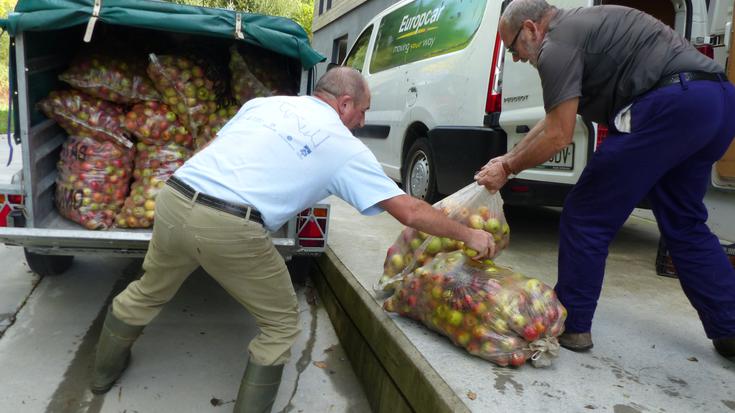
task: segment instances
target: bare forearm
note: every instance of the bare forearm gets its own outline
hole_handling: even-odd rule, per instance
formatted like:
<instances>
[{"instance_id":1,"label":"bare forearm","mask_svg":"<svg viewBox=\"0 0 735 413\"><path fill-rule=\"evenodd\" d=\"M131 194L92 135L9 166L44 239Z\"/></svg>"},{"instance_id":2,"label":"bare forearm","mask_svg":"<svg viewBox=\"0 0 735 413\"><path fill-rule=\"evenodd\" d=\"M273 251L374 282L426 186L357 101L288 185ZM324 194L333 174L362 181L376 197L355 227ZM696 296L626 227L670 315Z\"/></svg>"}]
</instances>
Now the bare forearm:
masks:
<instances>
[{"instance_id":1,"label":"bare forearm","mask_svg":"<svg viewBox=\"0 0 735 413\"><path fill-rule=\"evenodd\" d=\"M413 206L414 212L400 222L405 225L436 236L449 238L459 240L466 240L469 236L470 231L468 227L448 218L440 211L432 207L428 204L419 201Z\"/></svg>"},{"instance_id":2,"label":"bare forearm","mask_svg":"<svg viewBox=\"0 0 735 413\"><path fill-rule=\"evenodd\" d=\"M439 237L446 237L464 242L466 246L478 252L474 259L495 255L495 245L491 234L482 230L472 229L448 218L440 211L425 202L404 194L396 196L380 202L380 206L405 225Z\"/></svg>"},{"instance_id":3,"label":"bare forearm","mask_svg":"<svg viewBox=\"0 0 735 413\"><path fill-rule=\"evenodd\" d=\"M546 161L556 153L564 148L568 143L559 139L545 139L547 133L542 129L531 139L525 139L526 143L523 148L508 154L505 158L505 160L512 171L517 174L526 169L534 167Z\"/></svg>"},{"instance_id":4,"label":"bare forearm","mask_svg":"<svg viewBox=\"0 0 735 413\"><path fill-rule=\"evenodd\" d=\"M539 136L543 130L544 126L544 119L541 119L523 138L520 142L508 151L507 155L512 155L525 150L533 141L537 140Z\"/></svg>"}]
</instances>

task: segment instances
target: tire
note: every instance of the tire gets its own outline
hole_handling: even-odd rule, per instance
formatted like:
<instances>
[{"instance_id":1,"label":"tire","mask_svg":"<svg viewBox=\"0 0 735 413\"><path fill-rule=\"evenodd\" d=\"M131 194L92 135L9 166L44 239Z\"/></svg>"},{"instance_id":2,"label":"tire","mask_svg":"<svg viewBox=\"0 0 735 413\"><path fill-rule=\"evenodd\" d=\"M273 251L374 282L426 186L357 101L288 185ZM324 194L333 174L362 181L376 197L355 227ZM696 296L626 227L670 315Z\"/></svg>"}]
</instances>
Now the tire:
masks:
<instances>
[{"instance_id":1,"label":"tire","mask_svg":"<svg viewBox=\"0 0 735 413\"><path fill-rule=\"evenodd\" d=\"M434 203L440 198L436 184L436 172L433 154L427 138L419 138L410 148L404 162L405 167L403 171L403 187L407 194L425 201L429 203Z\"/></svg>"},{"instance_id":2,"label":"tire","mask_svg":"<svg viewBox=\"0 0 735 413\"><path fill-rule=\"evenodd\" d=\"M47 255L34 253L25 248L24 249L25 257L31 271L43 277L48 276L53 276L61 274L70 268L74 260L74 256L53 255Z\"/></svg>"}]
</instances>

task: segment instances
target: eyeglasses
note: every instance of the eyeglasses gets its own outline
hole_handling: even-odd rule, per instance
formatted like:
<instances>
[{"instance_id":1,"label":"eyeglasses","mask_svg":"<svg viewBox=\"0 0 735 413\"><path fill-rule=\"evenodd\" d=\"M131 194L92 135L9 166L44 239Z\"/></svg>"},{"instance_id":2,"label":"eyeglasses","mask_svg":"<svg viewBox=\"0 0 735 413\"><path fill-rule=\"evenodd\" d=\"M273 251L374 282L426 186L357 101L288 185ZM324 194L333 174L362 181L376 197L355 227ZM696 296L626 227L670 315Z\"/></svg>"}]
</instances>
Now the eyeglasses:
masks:
<instances>
[{"instance_id":1,"label":"eyeglasses","mask_svg":"<svg viewBox=\"0 0 735 413\"><path fill-rule=\"evenodd\" d=\"M512 41L507 47L508 52L509 52L514 56L518 56L518 51L514 49L514 45L516 42L523 28L522 24Z\"/></svg>"}]
</instances>

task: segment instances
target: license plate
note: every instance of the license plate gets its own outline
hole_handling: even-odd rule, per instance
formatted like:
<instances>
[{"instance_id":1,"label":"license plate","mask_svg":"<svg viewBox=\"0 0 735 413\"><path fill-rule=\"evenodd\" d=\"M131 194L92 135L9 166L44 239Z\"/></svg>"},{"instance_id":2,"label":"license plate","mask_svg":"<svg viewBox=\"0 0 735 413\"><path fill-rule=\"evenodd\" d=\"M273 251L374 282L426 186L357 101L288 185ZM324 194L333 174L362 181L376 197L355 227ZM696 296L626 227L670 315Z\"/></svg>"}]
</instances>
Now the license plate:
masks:
<instances>
[{"instance_id":1,"label":"license plate","mask_svg":"<svg viewBox=\"0 0 735 413\"><path fill-rule=\"evenodd\" d=\"M574 167L574 153L575 147L574 142L568 146L557 153L553 156L547 161L542 164L535 167L537 169L569 170L572 170Z\"/></svg>"}]
</instances>

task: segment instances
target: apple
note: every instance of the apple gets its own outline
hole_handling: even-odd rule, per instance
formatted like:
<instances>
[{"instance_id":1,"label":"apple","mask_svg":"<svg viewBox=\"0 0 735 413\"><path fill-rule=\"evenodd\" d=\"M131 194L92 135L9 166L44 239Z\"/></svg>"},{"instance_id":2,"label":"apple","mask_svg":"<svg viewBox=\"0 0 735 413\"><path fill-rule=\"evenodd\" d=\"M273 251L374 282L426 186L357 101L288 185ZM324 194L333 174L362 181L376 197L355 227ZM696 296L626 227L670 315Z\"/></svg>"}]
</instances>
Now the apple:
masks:
<instances>
[{"instance_id":1,"label":"apple","mask_svg":"<svg viewBox=\"0 0 735 413\"><path fill-rule=\"evenodd\" d=\"M441 238L442 247L441 247L443 251L453 251L457 249L457 241L450 238L444 237Z\"/></svg>"},{"instance_id":2,"label":"apple","mask_svg":"<svg viewBox=\"0 0 735 413\"><path fill-rule=\"evenodd\" d=\"M390 258L391 264L396 271L401 271L405 266L404 257L400 254L395 254Z\"/></svg>"},{"instance_id":3,"label":"apple","mask_svg":"<svg viewBox=\"0 0 735 413\"><path fill-rule=\"evenodd\" d=\"M447 315L447 320L449 324L455 326L459 326L462 322L464 317L462 313L463 312L461 312L457 310L450 310Z\"/></svg>"},{"instance_id":4,"label":"apple","mask_svg":"<svg viewBox=\"0 0 735 413\"><path fill-rule=\"evenodd\" d=\"M425 253L433 255L436 254L442 249L442 245L441 238L439 237L431 237L425 249Z\"/></svg>"},{"instance_id":5,"label":"apple","mask_svg":"<svg viewBox=\"0 0 735 413\"><path fill-rule=\"evenodd\" d=\"M482 229L485 227L485 223L481 216L477 214L473 214L468 216L468 225L470 228L477 229Z\"/></svg>"},{"instance_id":6,"label":"apple","mask_svg":"<svg viewBox=\"0 0 735 413\"><path fill-rule=\"evenodd\" d=\"M515 367L521 366L525 363L526 359L522 351L516 351L511 354L510 359L510 364Z\"/></svg>"},{"instance_id":7,"label":"apple","mask_svg":"<svg viewBox=\"0 0 735 413\"><path fill-rule=\"evenodd\" d=\"M423 242L424 241L419 238L412 238L409 244L412 251L413 250L417 250L422 244Z\"/></svg>"},{"instance_id":8,"label":"apple","mask_svg":"<svg viewBox=\"0 0 735 413\"><path fill-rule=\"evenodd\" d=\"M491 218L486 221L484 228L486 231L494 234L499 233L501 229L501 224L499 220L495 218Z\"/></svg>"},{"instance_id":9,"label":"apple","mask_svg":"<svg viewBox=\"0 0 735 413\"><path fill-rule=\"evenodd\" d=\"M462 346L466 346L469 342L471 338L471 334L465 331L461 331L456 335L455 339L458 344Z\"/></svg>"},{"instance_id":10,"label":"apple","mask_svg":"<svg viewBox=\"0 0 735 413\"><path fill-rule=\"evenodd\" d=\"M509 331L508 325L506 321L504 319L500 318L496 318L493 322L492 327L494 331L500 334L507 334Z\"/></svg>"}]
</instances>

